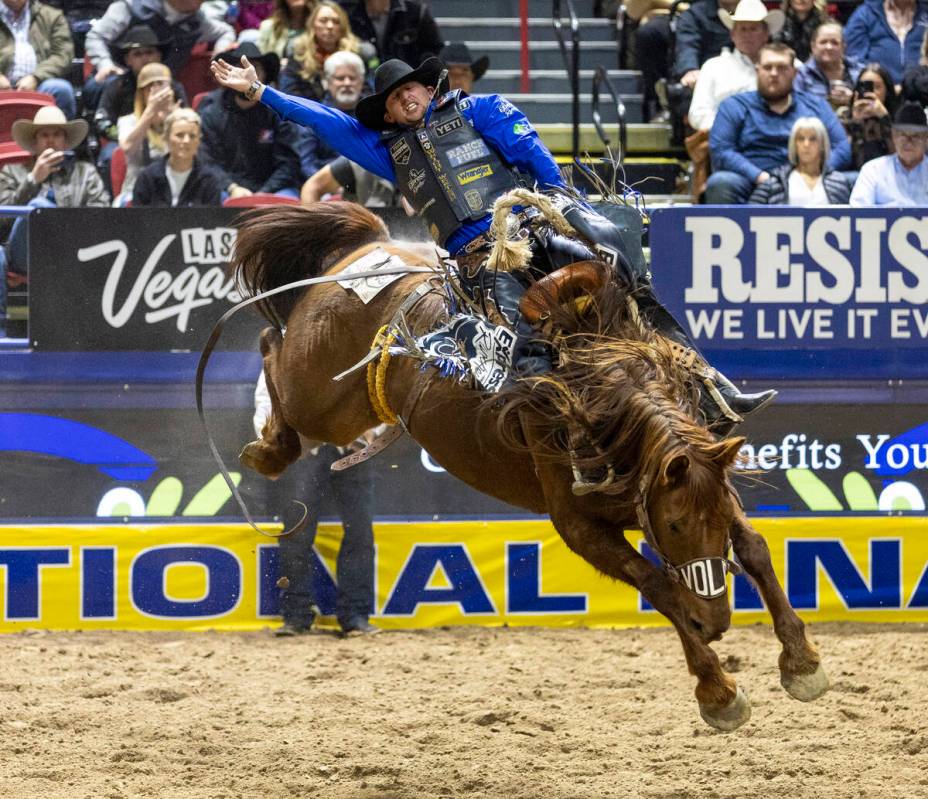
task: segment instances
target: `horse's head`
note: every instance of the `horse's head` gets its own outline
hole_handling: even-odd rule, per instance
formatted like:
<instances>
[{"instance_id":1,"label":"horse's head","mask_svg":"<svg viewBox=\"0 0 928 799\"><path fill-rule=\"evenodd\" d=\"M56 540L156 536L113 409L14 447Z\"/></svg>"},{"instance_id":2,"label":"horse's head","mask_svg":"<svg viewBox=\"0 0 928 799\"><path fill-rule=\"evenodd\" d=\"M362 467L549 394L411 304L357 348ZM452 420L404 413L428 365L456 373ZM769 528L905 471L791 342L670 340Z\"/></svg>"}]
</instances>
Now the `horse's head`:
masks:
<instances>
[{"instance_id":1,"label":"horse's head","mask_svg":"<svg viewBox=\"0 0 928 799\"><path fill-rule=\"evenodd\" d=\"M716 640L729 628L731 615L726 586L726 574L739 568L728 559L730 543L729 534L738 501L729 481L729 475L745 438L736 438L697 447L681 445L668 450L660 460L656 473L642 477L637 504L639 520L649 544L663 562L665 570L679 584L690 627L705 640Z\"/></svg>"}]
</instances>

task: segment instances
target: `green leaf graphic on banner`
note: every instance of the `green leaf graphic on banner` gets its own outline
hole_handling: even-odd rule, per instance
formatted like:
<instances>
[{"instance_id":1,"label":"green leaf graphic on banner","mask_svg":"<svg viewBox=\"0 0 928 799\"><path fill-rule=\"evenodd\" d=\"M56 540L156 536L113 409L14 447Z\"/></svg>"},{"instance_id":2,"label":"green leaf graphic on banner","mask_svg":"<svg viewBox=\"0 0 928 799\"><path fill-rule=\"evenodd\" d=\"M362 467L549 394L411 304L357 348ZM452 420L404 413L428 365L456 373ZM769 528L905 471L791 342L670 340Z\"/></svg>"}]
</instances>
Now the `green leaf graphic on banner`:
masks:
<instances>
[{"instance_id":1,"label":"green leaf graphic on banner","mask_svg":"<svg viewBox=\"0 0 928 799\"><path fill-rule=\"evenodd\" d=\"M878 499L865 477L858 472L854 471L845 475L842 482L843 491L850 510L859 511L875 511L879 509Z\"/></svg>"},{"instance_id":2,"label":"green leaf graphic on banner","mask_svg":"<svg viewBox=\"0 0 928 799\"><path fill-rule=\"evenodd\" d=\"M843 510L841 503L827 486L810 469L789 469L786 473L786 477L791 486L811 511L838 511Z\"/></svg>"},{"instance_id":3,"label":"green leaf graphic on banner","mask_svg":"<svg viewBox=\"0 0 928 799\"><path fill-rule=\"evenodd\" d=\"M146 515L151 516L171 516L175 514L181 502L183 491L183 485L180 480L175 477L167 477L158 484L153 491L146 507Z\"/></svg>"},{"instance_id":4,"label":"green leaf graphic on banner","mask_svg":"<svg viewBox=\"0 0 928 799\"><path fill-rule=\"evenodd\" d=\"M214 516L232 495L221 474L216 474L193 498L182 512L182 516ZM241 481L241 473L231 471L230 475L235 485L239 485Z\"/></svg>"}]
</instances>

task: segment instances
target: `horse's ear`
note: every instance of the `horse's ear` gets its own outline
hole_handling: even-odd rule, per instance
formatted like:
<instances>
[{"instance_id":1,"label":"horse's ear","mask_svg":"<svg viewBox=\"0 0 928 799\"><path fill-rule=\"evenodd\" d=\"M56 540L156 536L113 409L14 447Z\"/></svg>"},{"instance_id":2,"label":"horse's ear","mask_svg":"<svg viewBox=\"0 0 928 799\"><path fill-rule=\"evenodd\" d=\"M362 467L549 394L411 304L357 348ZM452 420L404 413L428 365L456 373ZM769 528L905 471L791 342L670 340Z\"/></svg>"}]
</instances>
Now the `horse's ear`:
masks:
<instances>
[{"instance_id":1,"label":"horse's ear","mask_svg":"<svg viewBox=\"0 0 928 799\"><path fill-rule=\"evenodd\" d=\"M678 485L684 481L690 467L690 459L688 455L684 454L679 454L670 459L667 463L662 476L662 480L663 484L672 486Z\"/></svg>"},{"instance_id":2,"label":"horse's ear","mask_svg":"<svg viewBox=\"0 0 928 799\"><path fill-rule=\"evenodd\" d=\"M718 462L726 468L734 467L738 460L740 452L747 440L744 436L733 437L719 442L721 448L717 457Z\"/></svg>"}]
</instances>

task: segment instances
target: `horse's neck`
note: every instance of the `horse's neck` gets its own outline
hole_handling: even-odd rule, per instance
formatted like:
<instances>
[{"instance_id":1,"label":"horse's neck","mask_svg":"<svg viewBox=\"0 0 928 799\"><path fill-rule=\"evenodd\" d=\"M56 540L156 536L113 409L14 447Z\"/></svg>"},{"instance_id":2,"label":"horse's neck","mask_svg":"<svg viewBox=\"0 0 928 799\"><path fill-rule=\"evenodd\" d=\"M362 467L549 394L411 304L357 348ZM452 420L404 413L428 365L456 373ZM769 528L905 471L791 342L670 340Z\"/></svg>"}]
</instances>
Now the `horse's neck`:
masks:
<instances>
[{"instance_id":1,"label":"horse's neck","mask_svg":"<svg viewBox=\"0 0 928 799\"><path fill-rule=\"evenodd\" d=\"M420 265L436 267L440 264L440 256L434 244L415 242L399 242L392 240L387 240L368 243L339 258L333 265L327 268L326 272L331 274L340 272L358 260L378 249L382 250L389 255L398 257L408 265Z\"/></svg>"}]
</instances>

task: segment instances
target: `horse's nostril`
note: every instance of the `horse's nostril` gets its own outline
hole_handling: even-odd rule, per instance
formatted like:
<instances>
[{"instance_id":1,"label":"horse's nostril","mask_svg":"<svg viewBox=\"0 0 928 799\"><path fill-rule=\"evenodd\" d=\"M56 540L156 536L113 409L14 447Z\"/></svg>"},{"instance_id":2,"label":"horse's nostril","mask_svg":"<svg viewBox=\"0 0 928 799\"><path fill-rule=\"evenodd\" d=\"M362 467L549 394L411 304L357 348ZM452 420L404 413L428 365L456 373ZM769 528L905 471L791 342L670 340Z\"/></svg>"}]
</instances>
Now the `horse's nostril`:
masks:
<instances>
[{"instance_id":1,"label":"horse's nostril","mask_svg":"<svg viewBox=\"0 0 928 799\"><path fill-rule=\"evenodd\" d=\"M695 618L691 617L690 619L690 623L694 630L700 634L703 630L703 624Z\"/></svg>"}]
</instances>

